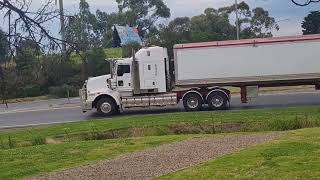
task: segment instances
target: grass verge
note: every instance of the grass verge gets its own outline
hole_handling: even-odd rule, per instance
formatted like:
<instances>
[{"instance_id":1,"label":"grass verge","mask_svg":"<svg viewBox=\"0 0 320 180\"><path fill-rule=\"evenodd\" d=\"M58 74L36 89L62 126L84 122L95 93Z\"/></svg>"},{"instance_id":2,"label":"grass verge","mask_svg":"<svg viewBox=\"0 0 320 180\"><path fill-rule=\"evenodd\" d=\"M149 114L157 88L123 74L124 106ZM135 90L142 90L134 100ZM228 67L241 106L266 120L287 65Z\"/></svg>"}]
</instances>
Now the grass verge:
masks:
<instances>
[{"instance_id":1,"label":"grass verge","mask_svg":"<svg viewBox=\"0 0 320 180\"><path fill-rule=\"evenodd\" d=\"M193 137L189 135L183 136L169 136L153 137L135 138L112 140L97 141L75 142L26 147L4 150L0 150L0 179L20 179L29 176L37 175L43 173L74 167L91 163L104 159L111 159L120 155L142 150L168 143L185 140Z\"/></svg>"},{"instance_id":2,"label":"grass verge","mask_svg":"<svg viewBox=\"0 0 320 180\"><path fill-rule=\"evenodd\" d=\"M157 115L131 116L121 116L110 119L81 122L57 125L46 127L38 127L13 130L3 130L0 134L0 144L3 149L15 147L29 146L45 142L43 139L53 139L57 141L61 141L66 142L78 140L97 140L130 137L152 136L182 134L212 134L232 132L250 132L273 131L293 130L297 129L315 127L320 127L320 106L311 106L309 107L283 108L237 111L215 112L179 113L172 113Z\"/></svg>"},{"instance_id":3,"label":"grass verge","mask_svg":"<svg viewBox=\"0 0 320 180\"><path fill-rule=\"evenodd\" d=\"M168 179L172 180L179 179L226 179L317 179L320 175L320 128L315 128L311 129L306 129L288 132L284 137L279 140L266 144L247 149L235 154L225 156L202 165L196 166L167 175L155 179Z\"/></svg>"},{"instance_id":4,"label":"grass verge","mask_svg":"<svg viewBox=\"0 0 320 180\"><path fill-rule=\"evenodd\" d=\"M15 103L28 102L39 101L44 100L48 100L51 98L48 96L40 96L36 97L28 97L22 98L10 99L6 100L8 104L9 103ZM3 104L2 100L0 104Z\"/></svg>"}]
</instances>

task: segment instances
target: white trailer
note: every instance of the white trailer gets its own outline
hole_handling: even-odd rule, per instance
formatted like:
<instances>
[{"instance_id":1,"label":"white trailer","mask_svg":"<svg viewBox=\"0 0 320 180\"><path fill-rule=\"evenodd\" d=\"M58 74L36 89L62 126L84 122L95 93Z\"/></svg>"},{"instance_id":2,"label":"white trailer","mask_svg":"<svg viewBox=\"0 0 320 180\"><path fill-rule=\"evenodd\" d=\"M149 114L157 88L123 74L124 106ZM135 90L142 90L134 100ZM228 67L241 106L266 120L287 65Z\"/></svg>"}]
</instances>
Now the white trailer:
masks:
<instances>
[{"instance_id":1,"label":"white trailer","mask_svg":"<svg viewBox=\"0 0 320 180\"><path fill-rule=\"evenodd\" d=\"M83 112L96 108L100 114L111 115L126 108L175 105L182 100L186 111L196 111L201 110L204 104L208 104L209 108L213 110L219 110L228 109L230 105L230 92L224 86L241 87L241 98L243 103L248 102L248 97L252 98L257 96L260 87L292 86L301 85L315 85L318 90L320 86L320 55L317 51L320 47L320 35L311 35L307 36L300 36L232 41L209 42L203 43L181 44L174 46L174 58L171 62L168 57L167 49L159 47L144 48L140 50L131 58L119 60L113 62L111 75L88 79L80 91Z\"/></svg>"},{"instance_id":2,"label":"white trailer","mask_svg":"<svg viewBox=\"0 0 320 180\"><path fill-rule=\"evenodd\" d=\"M310 79L320 79L320 53L316 52L320 49L320 44L319 35L306 36L262 39L234 41L229 41L202 43L176 45L174 48L175 57L176 81L177 86L213 84L215 85L220 84L232 85L237 84L251 84L256 85L268 82L305 80Z\"/></svg>"}]
</instances>

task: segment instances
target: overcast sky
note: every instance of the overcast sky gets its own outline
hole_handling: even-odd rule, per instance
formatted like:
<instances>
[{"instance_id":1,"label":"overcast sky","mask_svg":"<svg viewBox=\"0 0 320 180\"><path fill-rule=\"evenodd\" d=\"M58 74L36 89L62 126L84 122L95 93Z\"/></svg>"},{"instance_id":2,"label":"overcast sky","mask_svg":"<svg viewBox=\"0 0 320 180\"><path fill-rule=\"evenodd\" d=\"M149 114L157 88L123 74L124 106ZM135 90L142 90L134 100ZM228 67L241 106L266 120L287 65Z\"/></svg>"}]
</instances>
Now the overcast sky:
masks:
<instances>
[{"instance_id":1,"label":"overcast sky","mask_svg":"<svg viewBox=\"0 0 320 180\"><path fill-rule=\"evenodd\" d=\"M252 8L257 7L262 7L266 10L268 10L271 16L275 17L278 22L280 26L280 31L273 33L277 36L290 35L297 35L302 33L301 28L301 23L306 15L311 11L320 10L320 3L315 3L310 5L306 7L300 7L296 6L289 0L245 0ZM165 21L165 22L170 20L176 17L183 16L187 16L191 17L203 13L204 9L211 7L216 9L224 6L233 4L235 0L163 0L171 10L171 18ZM117 12L117 5L115 0L86 0L90 5L91 11L94 12L98 9L107 12ZM72 13L76 12L78 8L79 0L64 0L64 5L67 12L72 14ZM33 0L33 6L38 6L46 0ZM307 0L295 0L304 2ZM54 29L58 28L55 25L53 28ZM239 4L242 0L238 0Z\"/></svg>"},{"instance_id":2,"label":"overcast sky","mask_svg":"<svg viewBox=\"0 0 320 180\"><path fill-rule=\"evenodd\" d=\"M307 7L299 7L292 4L291 0L244 0L252 7L262 7L269 11L270 15L276 18L280 27L280 31L273 33L277 36L288 35L294 35L301 34L301 23L304 17L311 11L316 10L320 10L320 3L312 4ZM164 0L165 2L171 10L172 15L170 19L181 16L192 16L201 14L207 7L219 8L224 6L233 4L235 0ZM91 7L91 10L96 11L94 10L99 9L108 12L112 12L117 11L117 5L114 0L87 0ZM65 0L65 6L66 10L71 12L78 8L78 0ZM307 1L305 0L296 0L299 1ZM237 0L240 2L242 0Z\"/></svg>"}]
</instances>

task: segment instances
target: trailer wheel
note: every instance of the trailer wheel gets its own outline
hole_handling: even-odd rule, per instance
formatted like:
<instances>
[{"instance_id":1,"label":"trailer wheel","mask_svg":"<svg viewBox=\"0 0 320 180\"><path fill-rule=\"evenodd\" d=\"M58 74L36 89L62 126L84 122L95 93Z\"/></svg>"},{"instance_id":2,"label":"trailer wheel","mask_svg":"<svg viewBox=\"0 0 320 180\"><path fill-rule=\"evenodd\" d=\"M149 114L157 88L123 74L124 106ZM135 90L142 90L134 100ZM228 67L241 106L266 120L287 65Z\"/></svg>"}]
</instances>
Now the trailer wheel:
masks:
<instances>
[{"instance_id":1,"label":"trailer wheel","mask_svg":"<svg viewBox=\"0 0 320 180\"><path fill-rule=\"evenodd\" d=\"M202 108L203 103L202 99L199 95L195 93L191 93L191 94L186 95L183 100L183 104L186 111L189 112L200 111Z\"/></svg>"},{"instance_id":2,"label":"trailer wheel","mask_svg":"<svg viewBox=\"0 0 320 180\"><path fill-rule=\"evenodd\" d=\"M229 102L229 98L223 93L221 92L214 92L210 94L207 100L209 108L212 110L224 110L228 109Z\"/></svg>"},{"instance_id":3,"label":"trailer wheel","mask_svg":"<svg viewBox=\"0 0 320 180\"><path fill-rule=\"evenodd\" d=\"M100 115L105 116L110 116L116 113L117 111L117 107L113 99L109 98L103 98L99 100L97 104L97 110Z\"/></svg>"}]
</instances>

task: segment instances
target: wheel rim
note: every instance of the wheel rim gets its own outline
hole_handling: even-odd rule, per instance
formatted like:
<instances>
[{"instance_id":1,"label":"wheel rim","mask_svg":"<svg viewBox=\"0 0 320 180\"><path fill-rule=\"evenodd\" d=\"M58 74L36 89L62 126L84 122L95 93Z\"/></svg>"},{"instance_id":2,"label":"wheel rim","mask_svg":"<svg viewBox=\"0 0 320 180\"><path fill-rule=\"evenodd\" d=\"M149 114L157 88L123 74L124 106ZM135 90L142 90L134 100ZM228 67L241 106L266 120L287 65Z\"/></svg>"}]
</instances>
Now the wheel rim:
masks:
<instances>
[{"instance_id":1,"label":"wheel rim","mask_svg":"<svg viewBox=\"0 0 320 180\"><path fill-rule=\"evenodd\" d=\"M107 102L104 102L101 106L101 110L102 112L107 114L111 112L112 108L111 104Z\"/></svg>"},{"instance_id":2,"label":"wheel rim","mask_svg":"<svg viewBox=\"0 0 320 180\"><path fill-rule=\"evenodd\" d=\"M192 97L188 99L187 104L189 108L194 109L198 107L199 103L198 99L194 97Z\"/></svg>"},{"instance_id":3,"label":"wheel rim","mask_svg":"<svg viewBox=\"0 0 320 180\"><path fill-rule=\"evenodd\" d=\"M218 96L214 96L211 101L212 106L216 108L221 108L219 107L223 106L224 101L222 97Z\"/></svg>"}]
</instances>

